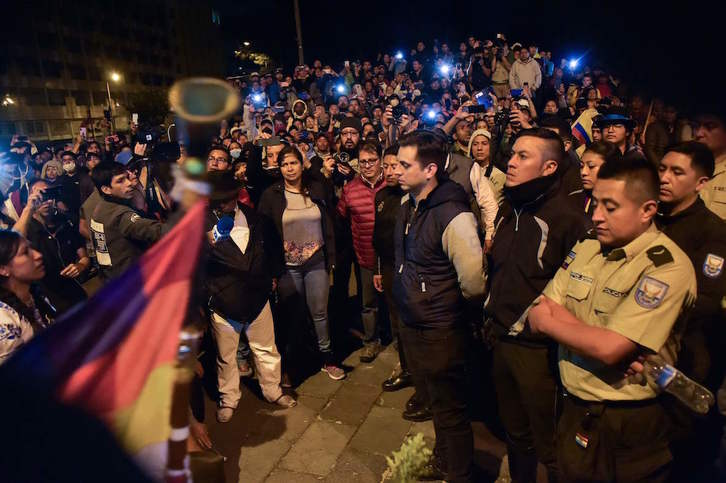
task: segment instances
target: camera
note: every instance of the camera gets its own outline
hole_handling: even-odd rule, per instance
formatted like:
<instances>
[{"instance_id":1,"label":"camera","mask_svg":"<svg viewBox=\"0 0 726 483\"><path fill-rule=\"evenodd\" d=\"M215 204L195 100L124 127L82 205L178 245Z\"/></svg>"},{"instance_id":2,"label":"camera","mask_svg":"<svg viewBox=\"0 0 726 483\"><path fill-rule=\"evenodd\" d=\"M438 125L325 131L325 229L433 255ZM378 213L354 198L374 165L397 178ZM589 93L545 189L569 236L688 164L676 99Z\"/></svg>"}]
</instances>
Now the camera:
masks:
<instances>
[{"instance_id":1,"label":"camera","mask_svg":"<svg viewBox=\"0 0 726 483\"><path fill-rule=\"evenodd\" d=\"M507 125L510 121L511 109L502 109L494 114L494 126L492 135L494 139L499 139L504 132Z\"/></svg>"},{"instance_id":2,"label":"camera","mask_svg":"<svg viewBox=\"0 0 726 483\"><path fill-rule=\"evenodd\" d=\"M347 164L345 165L349 164L350 160L350 155L346 152L340 152L334 155L334 159L336 160L336 163Z\"/></svg>"},{"instance_id":3,"label":"camera","mask_svg":"<svg viewBox=\"0 0 726 483\"><path fill-rule=\"evenodd\" d=\"M60 186L55 186L46 188L42 193L41 197L43 202L54 200L57 200L61 198L63 193L63 185L58 185Z\"/></svg>"},{"instance_id":4,"label":"camera","mask_svg":"<svg viewBox=\"0 0 726 483\"><path fill-rule=\"evenodd\" d=\"M156 142L159 138L160 134L158 130L148 126L147 126L138 130L135 137L137 143L144 144L152 144Z\"/></svg>"}]
</instances>

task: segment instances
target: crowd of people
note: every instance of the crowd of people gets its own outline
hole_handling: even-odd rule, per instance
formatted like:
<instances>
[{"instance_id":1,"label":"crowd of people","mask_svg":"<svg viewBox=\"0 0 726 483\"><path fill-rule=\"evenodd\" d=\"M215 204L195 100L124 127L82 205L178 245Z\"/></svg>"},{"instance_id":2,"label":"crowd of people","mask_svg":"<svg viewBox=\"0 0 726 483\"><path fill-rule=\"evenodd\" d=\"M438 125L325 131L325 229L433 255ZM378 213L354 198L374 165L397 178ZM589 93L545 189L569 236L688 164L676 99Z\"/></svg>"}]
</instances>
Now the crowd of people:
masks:
<instances>
[{"instance_id":1,"label":"crowd of people","mask_svg":"<svg viewBox=\"0 0 726 483\"><path fill-rule=\"evenodd\" d=\"M470 376L485 371L494 385L485 392L498 410L512 482L535 482L538 463L545 466L549 481L706 481L726 477L726 452L718 459L723 420L717 408L696 416L659 385L653 369L669 364L716 394L724 382L726 362L723 355L726 237L726 118L722 112L680 113L662 99L648 99L602 68L578 68L531 44L510 43L499 34L493 41L471 37L457 46L439 42L335 66L319 61L230 81L244 99L239 113L222 123L206 154L207 178L215 188L207 205L203 308L216 357L217 421L230 422L241 397L240 378L255 375L265 400L287 409L297 405L293 389L307 376L300 359L317 353L317 366L333 380L345 379L343 339L355 336L361 343L360 362L372 363L390 339L399 353L400 366L382 385L384 392L416 387L401 417L415 422L433 419L437 442L424 476L455 482L474 482L471 385L482 384ZM3 228L0 232L0 363L87 295L89 288L119 276L174 225L181 215L170 195L169 165L185 160L185 148L152 127L132 125L130 134L110 133L101 141L82 137L61 146L42 147L19 135L0 156ZM201 411L195 407L192 434L202 447L210 445ZM351 277L355 277L356 296L350 297Z\"/></svg>"}]
</instances>

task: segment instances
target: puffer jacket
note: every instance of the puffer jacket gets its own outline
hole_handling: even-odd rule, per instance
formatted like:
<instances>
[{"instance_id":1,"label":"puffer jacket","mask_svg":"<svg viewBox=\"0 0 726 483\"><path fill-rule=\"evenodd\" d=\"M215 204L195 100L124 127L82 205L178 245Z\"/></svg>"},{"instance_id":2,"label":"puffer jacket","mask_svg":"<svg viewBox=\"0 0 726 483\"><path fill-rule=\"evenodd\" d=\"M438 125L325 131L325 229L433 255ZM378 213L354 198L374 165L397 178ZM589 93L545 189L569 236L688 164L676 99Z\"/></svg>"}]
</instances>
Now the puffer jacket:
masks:
<instances>
[{"instance_id":1,"label":"puffer jacket","mask_svg":"<svg viewBox=\"0 0 726 483\"><path fill-rule=\"evenodd\" d=\"M337 207L338 215L344 220L350 220L354 250L360 266L367 269L372 270L376 267L376 258L373 246L373 237L375 222L375 194L386 186L382 174L372 186L359 175L353 180L345 185Z\"/></svg>"}]
</instances>

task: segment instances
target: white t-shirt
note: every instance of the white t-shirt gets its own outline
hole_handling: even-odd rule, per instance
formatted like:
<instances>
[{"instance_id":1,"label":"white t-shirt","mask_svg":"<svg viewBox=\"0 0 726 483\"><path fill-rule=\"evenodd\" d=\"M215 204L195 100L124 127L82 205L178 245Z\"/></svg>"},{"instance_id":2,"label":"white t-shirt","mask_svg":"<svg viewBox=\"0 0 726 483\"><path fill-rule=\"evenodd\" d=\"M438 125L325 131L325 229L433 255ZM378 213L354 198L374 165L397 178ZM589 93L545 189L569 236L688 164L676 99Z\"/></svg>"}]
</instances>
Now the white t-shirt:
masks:
<instances>
[{"instance_id":1,"label":"white t-shirt","mask_svg":"<svg viewBox=\"0 0 726 483\"><path fill-rule=\"evenodd\" d=\"M5 303L0 302L0 364L4 363L12 354L33 337L34 331L30 323L16 311Z\"/></svg>"}]
</instances>

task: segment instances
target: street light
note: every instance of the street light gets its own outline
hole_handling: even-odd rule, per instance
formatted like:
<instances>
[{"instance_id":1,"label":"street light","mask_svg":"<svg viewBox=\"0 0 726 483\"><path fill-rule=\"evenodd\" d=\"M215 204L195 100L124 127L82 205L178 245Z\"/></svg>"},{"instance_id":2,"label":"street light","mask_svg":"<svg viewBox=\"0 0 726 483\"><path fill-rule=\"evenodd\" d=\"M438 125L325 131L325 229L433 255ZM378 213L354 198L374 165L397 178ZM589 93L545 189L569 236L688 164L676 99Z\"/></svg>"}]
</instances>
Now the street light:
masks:
<instances>
[{"instance_id":1,"label":"street light","mask_svg":"<svg viewBox=\"0 0 726 483\"><path fill-rule=\"evenodd\" d=\"M250 42L248 41L244 41L243 44L245 47L249 47L250 46Z\"/></svg>"},{"instance_id":2,"label":"street light","mask_svg":"<svg viewBox=\"0 0 726 483\"><path fill-rule=\"evenodd\" d=\"M6 94L2 101L2 104L3 106L14 105L15 103L14 99L8 94Z\"/></svg>"},{"instance_id":3,"label":"street light","mask_svg":"<svg viewBox=\"0 0 726 483\"><path fill-rule=\"evenodd\" d=\"M113 130L115 133L115 122L113 116L113 105L111 97L110 89L110 85L107 79L106 83L108 99L109 112L111 117L111 121ZM113 82L118 83L121 79L121 75L116 71L112 71L109 76Z\"/></svg>"}]
</instances>

